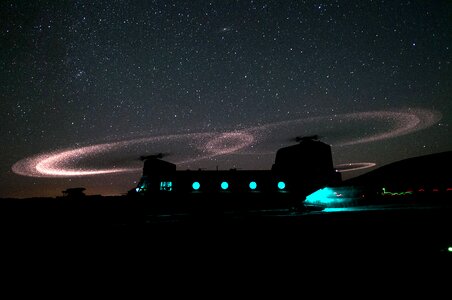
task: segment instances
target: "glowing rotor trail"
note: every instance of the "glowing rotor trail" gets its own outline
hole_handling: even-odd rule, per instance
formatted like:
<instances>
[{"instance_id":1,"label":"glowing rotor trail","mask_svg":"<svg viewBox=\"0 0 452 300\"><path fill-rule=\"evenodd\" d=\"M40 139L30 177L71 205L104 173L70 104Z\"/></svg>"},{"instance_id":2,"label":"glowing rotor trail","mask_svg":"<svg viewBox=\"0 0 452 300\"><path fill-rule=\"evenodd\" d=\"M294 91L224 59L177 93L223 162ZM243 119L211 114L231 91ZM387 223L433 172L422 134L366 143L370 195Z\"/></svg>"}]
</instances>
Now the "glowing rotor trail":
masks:
<instances>
[{"instance_id":1,"label":"glowing rotor trail","mask_svg":"<svg viewBox=\"0 0 452 300\"><path fill-rule=\"evenodd\" d=\"M138 167L117 167L100 169L100 168L73 167L78 163L91 158L127 149L129 150L135 146L142 146L150 143L182 144L191 149L190 154L196 154L176 157L178 163L185 163L218 155L227 154L248 146L254 142L254 138L250 135L243 132L226 132L217 137L218 133L202 133L160 136L156 136L109 143L100 144L72 149L62 150L38 155L21 160L12 166L12 170L17 174L26 176L39 177L63 177L95 175L110 174L137 171Z\"/></svg>"},{"instance_id":2,"label":"glowing rotor trail","mask_svg":"<svg viewBox=\"0 0 452 300\"><path fill-rule=\"evenodd\" d=\"M388 132L378 133L372 134L366 137L361 138L342 143L340 146L352 145L356 144L372 142L385 139L392 138L410 133L412 132L421 130L431 126L436 123L441 119L441 114L434 111L417 109L407 112L370 112L349 114L348 117L359 120L368 118L371 119L382 119L395 123L394 129Z\"/></svg>"},{"instance_id":3,"label":"glowing rotor trail","mask_svg":"<svg viewBox=\"0 0 452 300\"><path fill-rule=\"evenodd\" d=\"M332 133L333 139L326 142L338 146L348 146L379 141L411 133L431 126L441 119L441 114L435 111L420 109L411 109L407 111L374 111L298 119L271 123L243 129L223 132L210 132L144 137L115 142L105 143L44 153L23 159L15 163L12 167L13 172L20 175L36 177L64 177L112 174L137 171L142 166L131 163L129 157L126 163L113 162L109 165L107 160L126 154L136 157L144 153L161 152L161 148L172 150L177 153L172 156L172 163L183 164L211 158L222 155L241 154L257 154L274 153L279 147L287 145L289 138L302 134L308 135L318 131L341 130L351 135L345 126L359 127L364 122L376 122L373 131L360 133L356 136L347 136L337 140ZM343 172L372 167L372 163L339 164L338 171ZM280 145L274 145L273 141L284 138ZM106 167L98 167L101 162L107 163Z\"/></svg>"},{"instance_id":4,"label":"glowing rotor trail","mask_svg":"<svg viewBox=\"0 0 452 300\"><path fill-rule=\"evenodd\" d=\"M335 168L337 172L346 172L353 171L370 168L376 166L376 164L375 163L367 162L362 162L358 163L349 163L336 165Z\"/></svg>"},{"instance_id":5,"label":"glowing rotor trail","mask_svg":"<svg viewBox=\"0 0 452 300\"><path fill-rule=\"evenodd\" d=\"M244 147L252 144L255 139L253 135L243 132L235 131L237 132L229 132L221 134L218 138L210 140L203 148L214 155L219 155L226 154L237 151ZM233 144L238 140L239 144Z\"/></svg>"},{"instance_id":6,"label":"glowing rotor trail","mask_svg":"<svg viewBox=\"0 0 452 300\"><path fill-rule=\"evenodd\" d=\"M285 136L289 133L291 138L300 135L300 130L307 135L323 130L327 131L336 129L341 126L357 123L355 127L360 123L367 122L376 122L383 123L378 126L385 125L391 128L379 131L376 127L372 131L363 133L362 136L354 138L347 137L346 141L332 141L331 144L338 146L345 146L365 143L388 139L407 134L427 128L438 122L442 117L440 113L435 111L422 109L411 109L407 111L375 111L333 115L292 120L271 123L256 127L246 128L249 133L258 133L267 132L267 137L281 136Z\"/></svg>"}]
</instances>

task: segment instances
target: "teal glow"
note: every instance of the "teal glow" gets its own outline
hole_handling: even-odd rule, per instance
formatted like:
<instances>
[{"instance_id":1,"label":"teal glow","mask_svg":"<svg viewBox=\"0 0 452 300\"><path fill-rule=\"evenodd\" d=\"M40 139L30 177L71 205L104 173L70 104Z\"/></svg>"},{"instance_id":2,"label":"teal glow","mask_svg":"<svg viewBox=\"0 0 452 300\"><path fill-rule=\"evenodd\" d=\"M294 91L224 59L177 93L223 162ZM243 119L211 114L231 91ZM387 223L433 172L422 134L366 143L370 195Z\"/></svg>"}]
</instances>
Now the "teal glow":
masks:
<instances>
[{"instance_id":1,"label":"teal glow","mask_svg":"<svg viewBox=\"0 0 452 300\"><path fill-rule=\"evenodd\" d=\"M285 189L285 182L281 181L279 183L278 181L277 187L278 185L278 189L282 190Z\"/></svg>"},{"instance_id":2,"label":"teal glow","mask_svg":"<svg viewBox=\"0 0 452 300\"><path fill-rule=\"evenodd\" d=\"M228 189L229 185L228 182L225 181L221 183L221 188L224 190Z\"/></svg>"},{"instance_id":3,"label":"teal glow","mask_svg":"<svg viewBox=\"0 0 452 300\"><path fill-rule=\"evenodd\" d=\"M196 181L194 183L193 181L192 188L195 190L199 190L200 186L200 183Z\"/></svg>"},{"instance_id":4,"label":"teal glow","mask_svg":"<svg viewBox=\"0 0 452 300\"><path fill-rule=\"evenodd\" d=\"M307 204L321 205L325 206L329 208L336 207L348 207L353 206L359 203L365 197L361 189L357 189L353 187L333 187L335 188L328 187L324 187L307 196L305 200Z\"/></svg>"},{"instance_id":5,"label":"teal glow","mask_svg":"<svg viewBox=\"0 0 452 300\"><path fill-rule=\"evenodd\" d=\"M321 189L320 189L306 197L306 202L320 204L318 203L324 204L328 204L332 202L336 202L337 195L334 192L331 188L326 187Z\"/></svg>"},{"instance_id":6,"label":"teal glow","mask_svg":"<svg viewBox=\"0 0 452 300\"><path fill-rule=\"evenodd\" d=\"M146 182L142 182L142 184L134 190L139 193L140 192L146 192L147 190L147 184Z\"/></svg>"},{"instance_id":7,"label":"teal glow","mask_svg":"<svg viewBox=\"0 0 452 300\"><path fill-rule=\"evenodd\" d=\"M255 190L257 187L257 183L253 181L252 180L249 184L249 186L251 190Z\"/></svg>"},{"instance_id":8,"label":"teal glow","mask_svg":"<svg viewBox=\"0 0 452 300\"><path fill-rule=\"evenodd\" d=\"M170 181L162 181L160 184L160 191L172 191L172 182Z\"/></svg>"}]
</instances>

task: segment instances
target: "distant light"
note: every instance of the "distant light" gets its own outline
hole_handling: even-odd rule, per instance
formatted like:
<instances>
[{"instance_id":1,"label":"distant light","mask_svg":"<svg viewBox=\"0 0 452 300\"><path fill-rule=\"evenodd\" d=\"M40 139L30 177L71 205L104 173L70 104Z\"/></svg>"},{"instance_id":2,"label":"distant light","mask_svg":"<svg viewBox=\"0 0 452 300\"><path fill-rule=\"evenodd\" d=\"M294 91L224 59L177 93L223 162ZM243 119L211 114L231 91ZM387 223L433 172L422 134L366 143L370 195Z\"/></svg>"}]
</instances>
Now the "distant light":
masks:
<instances>
[{"instance_id":1,"label":"distant light","mask_svg":"<svg viewBox=\"0 0 452 300\"><path fill-rule=\"evenodd\" d=\"M448 252L452 252L452 246L450 247L448 247Z\"/></svg>"},{"instance_id":2,"label":"distant light","mask_svg":"<svg viewBox=\"0 0 452 300\"><path fill-rule=\"evenodd\" d=\"M284 182L283 181L279 181L277 185L280 190L281 190L285 189L285 185L286 186Z\"/></svg>"},{"instance_id":3,"label":"distant light","mask_svg":"<svg viewBox=\"0 0 452 300\"><path fill-rule=\"evenodd\" d=\"M255 190L257 186L257 183L253 181L251 181L249 185L249 186L251 190Z\"/></svg>"},{"instance_id":4,"label":"distant light","mask_svg":"<svg viewBox=\"0 0 452 300\"><path fill-rule=\"evenodd\" d=\"M137 187L135 190L137 191L135 192L140 192L140 188Z\"/></svg>"},{"instance_id":5,"label":"distant light","mask_svg":"<svg viewBox=\"0 0 452 300\"><path fill-rule=\"evenodd\" d=\"M224 190L228 189L228 182L225 181L221 183L221 188Z\"/></svg>"},{"instance_id":6,"label":"distant light","mask_svg":"<svg viewBox=\"0 0 452 300\"><path fill-rule=\"evenodd\" d=\"M194 190L198 190L200 187L200 183L196 181L194 183L193 181L192 187Z\"/></svg>"}]
</instances>

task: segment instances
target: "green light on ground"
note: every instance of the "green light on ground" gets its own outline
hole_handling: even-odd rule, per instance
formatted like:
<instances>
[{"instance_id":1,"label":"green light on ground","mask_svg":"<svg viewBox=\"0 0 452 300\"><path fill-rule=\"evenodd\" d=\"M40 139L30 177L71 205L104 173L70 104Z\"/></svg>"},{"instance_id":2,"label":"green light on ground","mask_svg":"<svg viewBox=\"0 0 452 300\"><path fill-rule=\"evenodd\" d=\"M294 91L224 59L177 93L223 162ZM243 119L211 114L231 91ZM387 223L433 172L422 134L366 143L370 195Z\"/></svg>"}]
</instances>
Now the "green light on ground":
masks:
<instances>
[{"instance_id":1,"label":"green light on ground","mask_svg":"<svg viewBox=\"0 0 452 300\"><path fill-rule=\"evenodd\" d=\"M394 192L386 191L386 189L384 186L382 189L382 195L397 196L403 196L412 194L412 192L411 191L401 192Z\"/></svg>"}]
</instances>

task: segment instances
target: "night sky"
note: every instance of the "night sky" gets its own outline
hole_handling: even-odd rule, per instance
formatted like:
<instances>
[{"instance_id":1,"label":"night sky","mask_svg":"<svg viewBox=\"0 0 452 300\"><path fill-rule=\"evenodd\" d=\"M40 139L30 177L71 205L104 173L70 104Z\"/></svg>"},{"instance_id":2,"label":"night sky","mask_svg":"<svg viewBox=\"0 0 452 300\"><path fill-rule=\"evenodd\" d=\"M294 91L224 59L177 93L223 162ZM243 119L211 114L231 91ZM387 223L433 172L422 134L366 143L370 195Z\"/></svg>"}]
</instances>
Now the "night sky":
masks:
<instances>
[{"instance_id":1,"label":"night sky","mask_svg":"<svg viewBox=\"0 0 452 300\"><path fill-rule=\"evenodd\" d=\"M138 156L162 152L167 154L164 159L178 164L178 169L271 169L276 149L293 144L296 136L319 134L322 141L332 146L334 165L375 166L371 168L342 172L344 180L400 159L452 150L452 79L451 66L452 28L452 1L438 1L118 1L103 1L2 1L0 5L0 129L1 147L0 170L0 197L60 196L62 190L72 187L85 187L87 194L120 195L133 188L140 179L142 164Z\"/></svg>"}]
</instances>

